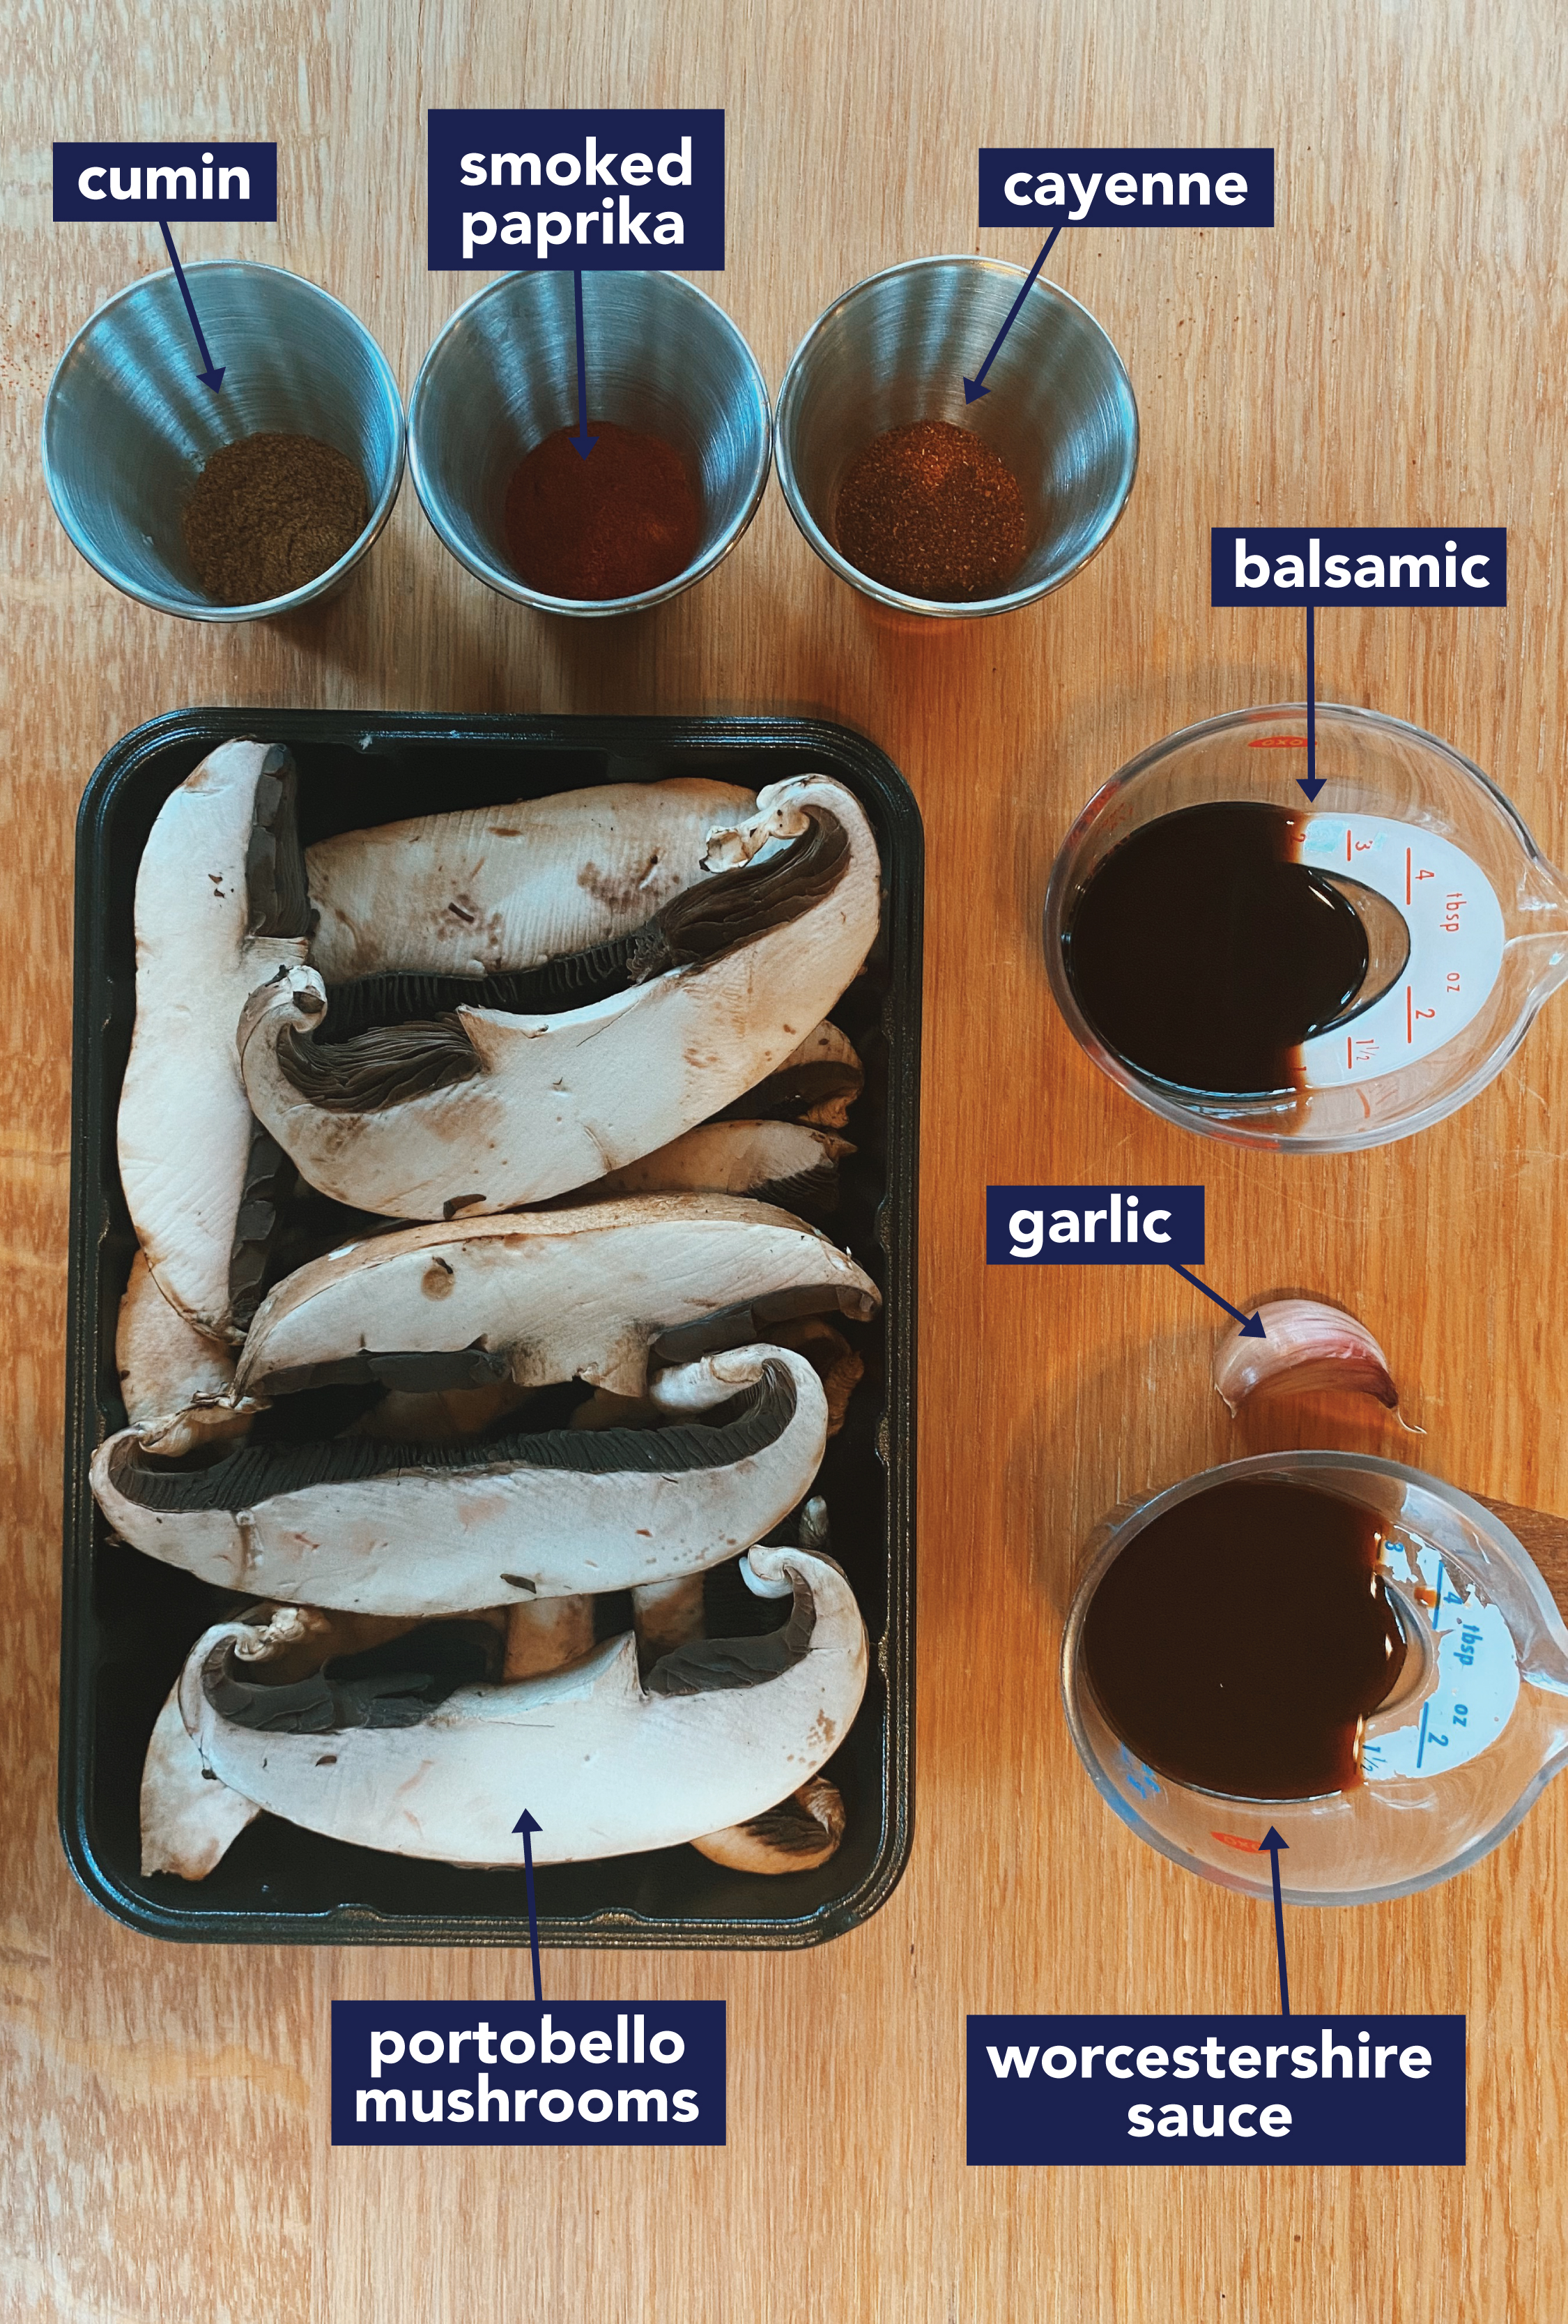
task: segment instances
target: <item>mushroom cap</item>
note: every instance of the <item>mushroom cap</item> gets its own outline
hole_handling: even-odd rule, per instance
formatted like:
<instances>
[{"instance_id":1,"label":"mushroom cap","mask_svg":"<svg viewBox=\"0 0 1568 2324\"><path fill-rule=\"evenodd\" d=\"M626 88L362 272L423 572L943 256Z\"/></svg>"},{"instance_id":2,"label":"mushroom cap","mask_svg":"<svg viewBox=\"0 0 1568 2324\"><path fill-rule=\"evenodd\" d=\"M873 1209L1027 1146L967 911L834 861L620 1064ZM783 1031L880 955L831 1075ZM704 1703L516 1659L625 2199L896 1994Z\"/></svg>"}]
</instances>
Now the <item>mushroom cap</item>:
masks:
<instances>
[{"instance_id":1,"label":"mushroom cap","mask_svg":"<svg viewBox=\"0 0 1568 2324\"><path fill-rule=\"evenodd\" d=\"M458 1007L453 1024L407 1029L378 1044L400 1060L373 1104L364 1091L321 1102L294 1084L280 1056L307 1041L325 1014L326 988L312 970L258 982L239 1034L244 1077L254 1111L314 1186L354 1206L393 1216L435 1218L543 1201L621 1168L729 1104L789 1056L857 973L879 930L880 872L875 840L857 800L831 779L812 774L771 787L759 797L757 815L734 831L713 835L709 861L750 861L778 840L802 836L825 819L842 827L847 849L830 886L795 917L576 1010L550 1016Z\"/></svg>"},{"instance_id":2,"label":"mushroom cap","mask_svg":"<svg viewBox=\"0 0 1568 2324\"><path fill-rule=\"evenodd\" d=\"M247 1635L242 1624L217 1624L196 1643L180 1680L180 1712L208 1770L254 1805L332 1838L394 1853L478 1866L522 1865L523 1837L512 1831L520 1802L537 1801L544 1811L531 1853L538 1863L577 1861L673 1845L751 1820L806 1782L837 1748L862 1702L868 1666L865 1631L849 1586L832 1562L795 1549L756 1547L746 1559L760 1577L794 1591L792 1619L774 1638L691 1646L666 1658L641 1682L634 1638L627 1634L567 1669L511 1683L460 1687L408 1724L353 1726L300 1732L239 1723L213 1702L237 1699L230 1653Z\"/></svg>"},{"instance_id":3,"label":"mushroom cap","mask_svg":"<svg viewBox=\"0 0 1568 2324\"><path fill-rule=\"evenodd\" d=\"M246 998L267 977L306 960L305 936L254 935L248 875L261 788L291 763L280 746L244 739L222 744L171 794L153 824L140 862L135 891L136 1014L117 1117L121 1179L139 1242L162 1293L200 1332L233 1341L239 1337L229 1310L229 1266L250 1145L252 1117L240 1071L235 1032Z\"/></svg>"},{"instance_id":4,"label":"mushroom cap","mask_svg":"<svg viewBox=\"0 0 1568 2324\"><path fill-rule=\"evenodd\" d=\"M505 805L455 811L351 832L316 844L305 857L311 899L318 916L310 945L311 961L329 984L395 970L411 973L485 975L533 966L559 954L588 949L641 927L674 896L700 879L707 832L755 812L755 798L743 788L699 778L613 784Z\"/></svg>"},{"instance_id":5,"label":"mushroom cap","mask_svg":"<svg viewBox=\"0 0 1568 2324\"><path fill-rule=\"evenodd\" d=\"M761 1345L710 1356L682 1369L678 1414L698 1413L733 1397L738 1417L726 1427L678 1423L668 1429L522 1435L462 1446L460 1466L450 1448L383 1445L362 1436L309 1448L250 1446L181 1478L139 1471L137 1432L125 1431L98 1449L90 1470L94 1492L111 1526L131 1545L214 1584L291 1603L381 1615L445 1614L659 1583L724 1562L774 1527L811 1486L826 1444L827 1400L812 1365L796 1353ZM348 1472L291 1482L336 1457ZM180 1489L190 1491L194 1506L175 1504Z\"/></svg>"},{"instance_id":6,"label":"mushroom cap","mask_svg":"<svg viewBox=\"0 0 1568 2324\"><path fill-rule=\"evenodd\" d=\"M575 1379L633 1397L645 1392L650 1346L662 1333L762 1296L824 1286L863 1316L874 1312L881 1296L870 1277L827 1237L780 1210L742 1198L692 1194L626 1197L590 1205L417 1226L351 1243L295 1271L270 1293L255 1314L236 1372L236 1395L258 1397L288 1391L307 1369L337 1362L364 1349L400 1351L484 1349L493 1357L505 1357L512 1380L526 1388Z\"/></svg>"}]
</instances>

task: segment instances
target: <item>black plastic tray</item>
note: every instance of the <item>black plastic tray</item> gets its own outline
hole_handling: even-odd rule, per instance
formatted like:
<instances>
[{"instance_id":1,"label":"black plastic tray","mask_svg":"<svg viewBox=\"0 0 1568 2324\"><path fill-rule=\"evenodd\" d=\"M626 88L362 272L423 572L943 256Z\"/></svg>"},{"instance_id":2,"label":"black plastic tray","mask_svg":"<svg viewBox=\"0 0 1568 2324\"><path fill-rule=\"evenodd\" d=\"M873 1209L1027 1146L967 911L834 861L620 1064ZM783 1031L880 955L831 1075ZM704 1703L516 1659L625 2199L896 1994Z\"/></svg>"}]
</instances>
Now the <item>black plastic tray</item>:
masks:
<instances>
[{"instance_id":1,"label":"black plastic tray","mask_svg":"<svg viewBox=\"0 0 1568 2324\"><path fill-rule=\"evenodd\" d=\"M912 1834L916 1241L923 850L918 808L897 768L866 739L833 724L798 719L477 717L200 708L168 714L121 739L96 770L79 808L77 852L72 1187L68 1359L60 1820L68 1860L90 1896L138 1932L200 1942L527 1943L525 1876L401 1858L332 1841L262 1815L201 1884L140 1873L138 1784L152 1723L190 1646L224 1602L208 1585L110 1540L88 1489L88 1462L97 1443L124 1422L114 1356L116 1314L135 1249L115 1166L115 1121L134 1010L134 885L147 833L168 795L221 740L245 734L287 742L298 761L302 841L406 816L621 781L698 773L757 788L808 768L827 770L857 796L878 835L886 891L881 937L870 966L833 1012L865 1059L868 1083L849 1124L857 1149L831 1230L881 1285L885 1306L862 1342L868 1370L822 1471L835 1553L856 1591L872 1648L862 1712L827 1770L844 1791L849 1824L839 1853L819 1870L768 1879L727 1871L683 1847L536 1872L540 1942L579 1947L797 1947L822 1941L867 1919L904 1870Z\"/></svg>"}]
</instances>

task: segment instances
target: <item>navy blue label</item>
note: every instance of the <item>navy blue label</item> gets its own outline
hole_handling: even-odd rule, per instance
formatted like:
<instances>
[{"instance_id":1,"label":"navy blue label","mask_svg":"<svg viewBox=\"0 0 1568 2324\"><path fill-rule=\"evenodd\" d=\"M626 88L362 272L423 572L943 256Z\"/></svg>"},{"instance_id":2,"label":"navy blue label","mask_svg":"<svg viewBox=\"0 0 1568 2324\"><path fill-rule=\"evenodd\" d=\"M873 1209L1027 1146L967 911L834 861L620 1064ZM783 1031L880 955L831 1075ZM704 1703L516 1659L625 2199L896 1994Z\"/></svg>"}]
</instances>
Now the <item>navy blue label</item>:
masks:
<instances>
[{"instance_id":1,"label":"navy blue label","mask_svg":"<svg viewBox=\"0 0 1568 2324\"><path fill-rule=\"evenodd\" d=\"M129 221L275 221L277 215L277 150L275 143L225 143L210 140L177 143L55 143L53 149L53 217L56 222Z\"/></svg>"},{"instance_id":2,"label":"navy blue label","mask_svg":"<svg viewBox=\"0 0 1568 2324\"><path fill-rule=\"evenodd\" d=\"M1507 535L1505 528L1391 528L1215 529L1211 531L1212 603L1214 606L1396 605L1506 605Z\"/></svg>"},{"instance_id":3,"label":"navy blue label","mask_svg":"<svg viewBox=\"0 0 1568 2324\"><path fill-rule=\"evenodd\" d=\"M1462 2016L1097 2016L971 2015L967 2021L967 2162L972 2164L1344 2163L1385 2166L1463 2164L1466 2159L1465 2021Z\"/></svg>"},{"instance_id":4,"label":"navy blue label","mask_svg":"<svg viewBox=\"0 0 1568 2324\"><path fill-rule=\"evenodd\" d=\"M646 2004L493 2002L333 2002L332 2006L332 2144L342 2145L724 2145L726 2135L725 2004L722 2001Z\"/></svg>"},{"instance_id":5,"label":"navy blue label","mask_svg":"<svg viewBox=\"0 0 1568 2324\"><path fill-rule=\"evenodd\" d=\"M1202 1263L1204 1259L1204 1189L1202 1185L1038 1186L988 1186L986 1194L986 1255L988 1265L1158 1265Z\"/></svg>"},{"instance_id":6,"label":"navy blue label","mask_svg":"<svg viewBox=\"0 0 1568 2324\"><path fill-rule=\"evenodd\" d=\"M723 109L431 109L428 113L429 267L432 270L719 270L724 266L724 118Z\"/></svg>"},{"instance_id":7,"label":"navy blue label","mask_svg":"<svg viewBox=\"0 0 1568 2324\"><path fill-rule=\"evenodd\" d=\"M979 223L983 228L1035 223L1096 226L1267 226L1274 225L1274 150L1256 147L1226 149L1097 148L1077 149L991 148L979 151Z\"/></svg>"}]
</instances>

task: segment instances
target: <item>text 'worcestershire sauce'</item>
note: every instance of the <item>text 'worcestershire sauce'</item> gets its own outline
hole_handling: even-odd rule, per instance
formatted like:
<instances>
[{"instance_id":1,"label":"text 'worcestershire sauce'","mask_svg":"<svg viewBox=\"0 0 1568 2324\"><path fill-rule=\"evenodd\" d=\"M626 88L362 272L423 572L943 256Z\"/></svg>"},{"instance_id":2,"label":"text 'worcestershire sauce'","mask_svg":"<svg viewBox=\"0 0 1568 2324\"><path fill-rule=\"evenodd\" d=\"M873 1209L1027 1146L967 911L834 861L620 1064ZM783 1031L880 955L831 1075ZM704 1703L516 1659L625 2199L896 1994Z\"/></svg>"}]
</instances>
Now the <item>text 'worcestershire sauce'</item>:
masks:
<instances>
[{"instance_id":1,"label":"text 'worcestershire sauce'","mask_svg":"<svg viewBox=\"0 0 1568 2324\"><path fill-rule=\"evenodd\" d=\"M1219 1484L1163 1513L1133 1538L1098 1583L1084 1622L1084 1650L1086 1675L1105 1718L1128 1747L1160 1775L1210 1792L1272 1802L1314 1797L1342 1791L1360 1781L1360 1723L1392 1692L1403 1666L1407 1643L1378 1570L1384 1529L1372 1510L1296 1483L1262 1480Z\"/></svg>"},{"instance_id":2,"label":"text 'worcestershire sauce'","mask_svg":"<svg viewBox=\"0 0 1568 2324\"><path fill-rule=\"evenodd\" d=\"M1368 937L1352 904L1328 881L1296 859L1304 819L1264 802L1222 801L1181 809L1137 829L1098 864L1077 900L1063 938L1066 972L1080 1007L1101 1039L1135 1070L1185 1090L1236 1097L1285 1093L1296 1086L1299 1045L1342 1017L1367 979Z\"/></svg>"}]
</instances>

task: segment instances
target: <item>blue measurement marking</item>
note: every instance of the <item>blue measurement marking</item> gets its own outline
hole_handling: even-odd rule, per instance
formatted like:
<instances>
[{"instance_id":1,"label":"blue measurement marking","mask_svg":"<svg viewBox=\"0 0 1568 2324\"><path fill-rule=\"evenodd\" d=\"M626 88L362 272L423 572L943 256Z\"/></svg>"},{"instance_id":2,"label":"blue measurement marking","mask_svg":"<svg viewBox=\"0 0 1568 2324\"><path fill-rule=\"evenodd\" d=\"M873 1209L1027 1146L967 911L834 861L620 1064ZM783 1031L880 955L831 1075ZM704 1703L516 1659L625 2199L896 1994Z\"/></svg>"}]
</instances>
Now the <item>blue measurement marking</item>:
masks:
<instances>
[{"instance_id":1,"label":"blue measurement marking","mask_svg":"<svg viewBox=\"0 0 1568 2324\"><path fill-rule=\"evenodd\" d=\"M1428 1713L1430 1707L1429 1703L1423 1703L1419 1733L1417 1756L1416 1764L1417 1772L1420 1772L1427 1732Z\"/></svg>"}]
</instances>

